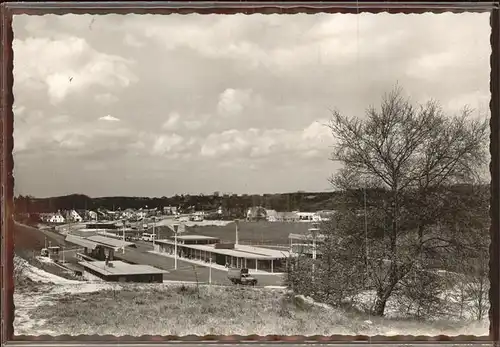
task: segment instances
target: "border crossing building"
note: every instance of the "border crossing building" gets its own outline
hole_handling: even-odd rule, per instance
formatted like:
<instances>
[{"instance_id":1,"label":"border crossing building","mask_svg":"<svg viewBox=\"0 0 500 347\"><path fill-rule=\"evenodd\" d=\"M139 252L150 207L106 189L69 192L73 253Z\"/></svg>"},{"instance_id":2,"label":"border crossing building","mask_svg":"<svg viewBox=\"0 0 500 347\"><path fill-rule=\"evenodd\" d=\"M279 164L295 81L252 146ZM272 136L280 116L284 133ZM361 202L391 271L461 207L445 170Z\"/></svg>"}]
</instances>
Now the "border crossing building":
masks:
<instances>
[{"instance_id":1,"label":"border crossing building","mask_svg":"<svg viewBox=\"0 0 500 347\"><path fill-rule=\"evenodd\" d=\"M163 274L168 273L165 271L148 265L130 264L120 261L83 261L78 264L84 268L85 272L102 279L106 281L117 282L130 282L153 283L163 283Z\"/></svg>"},{"instance_id":2,"label":"border crossing building","mask_svg":"<svg viewBox=\"0 0 500 347\"><path fill-rule=\"evenodd\" d=\"M251 271L260 271L272 273L280 273L286 271L287 260L290 255L290 251L285 251L234 243L222 243L219 238L199 235L178 235L176 239L173 237L168 239L155 241L155 251L172 255L175 255L176 242L177 240L177 255L180 259L185 258L224 266L240 268L247 268Z\"/></svg>"},{"instance_id":3,"label":"border crossing building","mask_svg":"<svg viewBox=\"0 0 500 347\"><path fill-rule=\"evenodd\" d=\"M118 250L129 247L136 247L135 243L120 240L99 235L94 235L86 237L78 236L70 234L66 237L65 241L79 246L83 248L82 253L77 253L77 257L82 260L87 260L91 261L98 260L113 260L114 254Z\"/></svg>"}]
</instances>

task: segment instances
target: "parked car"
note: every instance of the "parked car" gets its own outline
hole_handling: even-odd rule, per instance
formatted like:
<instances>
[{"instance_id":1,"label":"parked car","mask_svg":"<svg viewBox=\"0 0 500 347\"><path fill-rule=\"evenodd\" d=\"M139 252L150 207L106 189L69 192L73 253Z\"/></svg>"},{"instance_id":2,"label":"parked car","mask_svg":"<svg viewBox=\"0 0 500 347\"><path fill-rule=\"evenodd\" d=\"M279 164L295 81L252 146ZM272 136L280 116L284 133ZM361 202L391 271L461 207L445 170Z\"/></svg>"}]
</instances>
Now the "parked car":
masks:
<instances>
[{"instance_id":1,"label":"parked car","mask_svg":"<svg viewBox=\"0 0 500 347\"><path fill-rule=\"evenodd\" d=\"M228 278L233 284L250 285L255 286L257 283L257 279L249 275L249 272L247 268L240 269L238 268L229 268L228 271Z\"/></svg>"},{"instance_id":2,"label":"parked car","mask_svg":"<svg viewBox=\"0 0 500 347\"><path fill-rule=\"evenodd\" d=\"M141 239L144 241L149 242L153 242L154 240L154 235L149 233L143 233Z\"/></svg>"}]
</instances>

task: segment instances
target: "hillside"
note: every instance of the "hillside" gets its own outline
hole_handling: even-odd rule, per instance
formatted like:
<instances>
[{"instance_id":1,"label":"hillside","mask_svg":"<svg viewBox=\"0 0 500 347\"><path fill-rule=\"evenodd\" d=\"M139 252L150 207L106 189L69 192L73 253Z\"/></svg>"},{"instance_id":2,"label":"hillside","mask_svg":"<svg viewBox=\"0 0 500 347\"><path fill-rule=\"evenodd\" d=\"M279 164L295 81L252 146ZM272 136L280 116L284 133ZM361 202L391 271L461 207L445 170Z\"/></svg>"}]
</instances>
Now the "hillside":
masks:
<instances>
[{"instance_id":1,"label":"hillside","mask_svg":"<svg viewBox=\"0 0 500 347\"><path fill-rule=\"evenodd\" d=\"M45 241L49 242L54 246L59 245L63 245L64 241L64 236L58 237L51 233L45 233L35 228L19 224L14 223L14 234L13 232L15 252L19 254L25 252L29 252L34 251L39 252L45 245Z\"/></svg>"},{"instance_id":2,"label":"hillside","mask_svg":"<svg viewBox=\"0 0 500 347\"><path fill-rule=\"evenodd\" d=\"M26 279L15 290L14 299L16 307L14 327L16 335L81 335L168 335L229 335L233 334L248 335L332 335L336 334L365 335L486 335L488 331L488 321L477 322L450 318L437 318L420 321L391 316L384 318L371 317L359 310L336 308L315 302L302 296L296 296L283 289L273 288L252 288L233 286L213 286L184 283L145 284L88 282L62 278L44 271L22 260L17 260L17 274Z\"/></svg>"},{"instance_id":3,"label":"hillside","mask_svg":"<svg viewBox=\"0 0 500 347\"><path fill-rule=\"evenodd\" d=\"M430 321L424 322L400 319L373 319L366 315L333 308L315 303L307 298L294 296L279 289L259 288L200 286L198 293L195 285L164 284L155 286L149 285L119 284L109 288L99 288L93 285L67 283L59 285L39 284L36 292L16 292L17 318L15 326L18 334L87 335L127 335L138 336L147 334L156 335L253 335L331 335L335 334L358 335L453 335L468 334L487 335L487 322L478 323L450 321Z\"/></svg>"}]
</instances>

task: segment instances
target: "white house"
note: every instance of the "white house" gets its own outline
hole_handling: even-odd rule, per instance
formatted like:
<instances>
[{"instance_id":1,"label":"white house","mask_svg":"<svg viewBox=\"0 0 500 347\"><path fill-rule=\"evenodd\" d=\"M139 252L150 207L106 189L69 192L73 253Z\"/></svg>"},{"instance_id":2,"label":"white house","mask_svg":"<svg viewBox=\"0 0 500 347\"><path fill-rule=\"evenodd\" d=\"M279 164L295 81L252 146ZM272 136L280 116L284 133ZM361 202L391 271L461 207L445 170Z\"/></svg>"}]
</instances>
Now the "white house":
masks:
<instances>
[{"instance_id":1,"label":"white house","mask_svg":"<svg viewBox=\"0 0 500 347\"><path fill-rule=\"evenodd\" d=\"M205 215L204 211L195 211L190 217L191 220L194 221L203 221L205 216Z\"/></svg>"},{"instance_id":2,"label":"white house","mask_svg":"<svg viewBox=\"0 0 500 347\"><path fill-rule=\"evenodd\" d=\"M176 215L178 214L177 209L177 207L173 206L166 206L164 207L163 208L163 213L167 215Z\"/></svg>"},{"instance_id":3,"label":"white house","mask_svg":"<svg viewBox=\"0 0 500 347\"><path fill-rule=\"evenodd\" d=\"M266 220L269 222L277 222L279 220L277 211L273 210L266 210Z\"/></svg>"},{"instance_id":4,"label":"white house","mask_svg":"<svg viewBox=\"0 0 500 347\"><path fill-rule=\"evenodd\" d=\"M50 216L48 220L51 223L64 223L65 220L63 216L59 213L55 213Z\"/></svg>"},{"instance_id":5,"label":"white house","mask_svg":"<svg viewBox=\"0 0 500 347\"><path fill-rule=\"evenodd\" d=\"M73 222L82 222L83 218L74 210L72 210L67 213L67 219L71 220Z\"/></svg>"},{"instance_id":6,"label":"white house","mask_svg":"<svg viewBox=\"0 0 500 347\"><path fill-rule=\"evenodd\" d=\"M142 219L146 217L147 216L147 212L142 211L138 211L136 214L136 217L140 219Z\"/></svg>"},{"instance_id":7,"label":"white house","mask_svg":"<svg viewBox=\"0 0 500 347\"><path fill-rule=\"evenodd\" d=\"M297 212L298 218L299 216L299 221L304 222L317 222L321 221L321 218L319 214L314 212Z\"/></svg>"},{"instance_id":8,"label":"white house","mask_svg":"<svg viewBox=\"0 0 500 347\"><path fill-rule=\"evenodd\" d=\"M97 220L98 214L94 211L89 211L88 214L90 218L90 220Z\"/></svg>"}]
</instances>

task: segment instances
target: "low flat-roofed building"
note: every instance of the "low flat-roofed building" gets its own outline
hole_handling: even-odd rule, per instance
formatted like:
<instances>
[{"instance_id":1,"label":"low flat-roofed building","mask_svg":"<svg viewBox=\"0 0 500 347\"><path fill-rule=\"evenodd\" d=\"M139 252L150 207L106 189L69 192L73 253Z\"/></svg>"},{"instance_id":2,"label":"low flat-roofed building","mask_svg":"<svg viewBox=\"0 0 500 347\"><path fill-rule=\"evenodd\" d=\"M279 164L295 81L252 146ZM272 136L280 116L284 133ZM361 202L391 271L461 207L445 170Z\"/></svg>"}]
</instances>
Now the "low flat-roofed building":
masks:
<instances>
[{"instance_id":1,"label":"low flat-roofed building","mask_svg":"<svg viewBox=\"0 0 500 347\"><path fill-rule=\"evenodd\" d=\"M202 261L208 263L212 262L219 265L241 268L247 268L251 270L272 272L284 272L286 268L286 263L287 259L290 255L289 251L284 251L246 245L238 245L226 243L196 244L187 244L177 242L177 249L178 257ZM175 240L167 239L169 240L155 240L155 251L162 253L175 254Z\"/></svg>"},{"instance_id":2,"label":"low flat-roofed building","mask_svg":"<svg viewBox=\"0 0 500 347\"><path fill-rule=\"evenodd\" d=\"M120 261L93 261L91 262L78 262L83 267L85 271L106 281L119 282L132 282L155 283L163 283L163 274L167 273L166 271L147 265L130 264Z\"/></svg>"},{"instance_id":3,"label":"low flat-roofed building","mask_svg":"<svg viewBox=\"0 0 500 347\"><path fill-rule=\"evenodd\" d=\"M87 223L86 226L87 229L117 229L119 228L116 224L115 222L104 222L98 223L100 222L95 222L93 223Z\"/></svg>"},{"instance_id":4,"label":"low flat-roofed building","mask_svg":"<svg viewBox=\"0 0 500 347\"><path fill-rule=\"evenodd\" d=\"M220 239L215 237L200 235L178 235L177 238L177 243L180 244L212 244L219 243ZM173 241L175 239L173 236L169 239Z\"/></svg>"},{"instance_id":5,"label":"low flat-roofed building","mask_svg":"<svg viewBox=\"0 0 500 347\"><path fill-rule=\"evenodd\" d=\"M132 242L129 242L114 238L108 237L101 235L92 235L94 236L87 237L87 240L95 242L102 244L106 246L113 247L115 250L126 247L132 247L136 245Z\"/></svg>"},{"instance_id":6,"label":"low flat-roofed building","mask_svg":"<svg viewBox=\"0 0 500 347\"><path fill-rule=\"evenodd\" d=\"M120 249L128 247L135 247L134 243L97 235L85 237L69 234L66 238L66 242L80 246L83 248L83 252L80 256L77 254L81 259L87 259L104 260L108 257L108 260L113 260L114 252Z\"/></svg>"}]
</instances>

